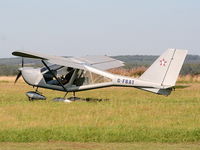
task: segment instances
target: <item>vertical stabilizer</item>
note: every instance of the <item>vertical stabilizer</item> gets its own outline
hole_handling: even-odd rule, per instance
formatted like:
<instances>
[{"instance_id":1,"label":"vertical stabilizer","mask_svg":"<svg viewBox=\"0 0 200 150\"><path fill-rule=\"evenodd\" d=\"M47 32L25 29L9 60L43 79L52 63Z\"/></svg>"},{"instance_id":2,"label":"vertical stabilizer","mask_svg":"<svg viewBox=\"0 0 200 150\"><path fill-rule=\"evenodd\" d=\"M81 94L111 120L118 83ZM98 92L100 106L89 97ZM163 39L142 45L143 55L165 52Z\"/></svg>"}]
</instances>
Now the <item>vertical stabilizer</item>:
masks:
<instances>
[{"instance_id":1,"label":"vertical stabilizer","mask_svg":"<svg viewBox=\"0 0 200 150\"><path fill-rule=\"evenodd\" d=\"M184 61L187 54L187 50L173 49L169 49L163 53L147 70L143 73L139 79L159 84L162 86L171 86L171 87L175 85L177 79L181 69Z\"/></svg>"}]
</instances>

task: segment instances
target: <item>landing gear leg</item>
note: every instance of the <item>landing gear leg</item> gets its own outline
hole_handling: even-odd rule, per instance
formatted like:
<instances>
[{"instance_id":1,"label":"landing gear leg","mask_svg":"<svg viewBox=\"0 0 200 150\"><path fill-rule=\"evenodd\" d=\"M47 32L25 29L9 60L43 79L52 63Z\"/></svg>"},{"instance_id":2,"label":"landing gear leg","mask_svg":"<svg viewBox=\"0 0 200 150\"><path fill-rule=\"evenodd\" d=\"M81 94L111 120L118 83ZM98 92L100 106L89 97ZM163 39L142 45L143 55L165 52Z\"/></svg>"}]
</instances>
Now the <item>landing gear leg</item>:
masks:
<instances>
[{"instance_id":1,"label":"landing gear leg","mask_svg":"<svg viewBox=\"0 0 200 150\"><path fill-rule=\"evenodd\" d=\"M75 92L73 90L73 96L75 99Z\"/></svg>"},{"instance_id":2,"label":"landing gear leg","mask_svg":"<svg viewBox=\"0 0 200 150\"><path fill-rule=\"evenodd\" d=\"M74 90L73 92L73 96L71 98L73 101L80 100L80 98L76 97L76 94Z\"/></svg>"},{"instance_id":3,"label":"landing gear leg","mask_svg":"<svg viewBox=\"0 0 200 150\"><path fill-rule=\"evenodd\" d=\"M38 91L38 87L37 86L35 92L41 94L42 94L42 93Z\"/></svg>"},{"instance_id":4,"label":"landing gear leg","mask_svg":"<svg viewBox=\"0 0 200 150\"><path fill-rule=\"evenodd\" d=\"M68 93L69 92L66 92L63 98L65 99Z\"/></svg>"}]
</instances>

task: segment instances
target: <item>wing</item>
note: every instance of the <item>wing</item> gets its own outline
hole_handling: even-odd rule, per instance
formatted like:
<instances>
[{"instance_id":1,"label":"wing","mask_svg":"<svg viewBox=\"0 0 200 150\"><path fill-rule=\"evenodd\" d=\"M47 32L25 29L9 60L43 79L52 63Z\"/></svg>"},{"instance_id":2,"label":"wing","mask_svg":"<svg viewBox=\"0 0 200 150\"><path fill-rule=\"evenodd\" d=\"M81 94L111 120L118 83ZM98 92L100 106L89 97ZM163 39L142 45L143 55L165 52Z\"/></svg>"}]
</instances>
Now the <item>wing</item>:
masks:
<instances>
[{"instance_id":1,"label":"wing","mask_svg":"<svg viewBox=\"0 0 200 150\"><path fill-rule=\"evenodd\" d=\"M119 67L124 66L124 64L123 62L112 58L107 56L95 56L77 57L72 57L68 58L57 56L52 56L44 54L28 52L26 51L15 51L12 53L14 56L18 56L30 58L39 59L48 61L50 63L59 65L64 66L80 69L87 70L84 66L87 65L89 65L102 70L106 70Z\"/></svg>"},{"instance_id":2,"label":"wing","mask_svg":"<svg viewBox=\"0 0 200 150\"><path fill-rule=\"evenodd\" d=\"M74 58L73 57L74 61L80 61L78 62L89 64L94 67L101 70L106 70L119 67L124 66L124 62L117 60L107 56L84 56L86 57Z\"/></svg>"},{"instance_id":3,"label":"wing","mask_svg":"<svg viewBox=\"0 0 200 150\"><path fill-rule=\"evenodd\" d=\"M14 51L12 54L12 55L17 56L29 58L31 58L45 60L50 63L60 65L60 66L64 66L80 69L84 69L84 70L86 69L82 64L70 61L69 58L61 57L57 56L53 56L44 54L36 53L24 51Z\"/></svg>"}]
</instances>

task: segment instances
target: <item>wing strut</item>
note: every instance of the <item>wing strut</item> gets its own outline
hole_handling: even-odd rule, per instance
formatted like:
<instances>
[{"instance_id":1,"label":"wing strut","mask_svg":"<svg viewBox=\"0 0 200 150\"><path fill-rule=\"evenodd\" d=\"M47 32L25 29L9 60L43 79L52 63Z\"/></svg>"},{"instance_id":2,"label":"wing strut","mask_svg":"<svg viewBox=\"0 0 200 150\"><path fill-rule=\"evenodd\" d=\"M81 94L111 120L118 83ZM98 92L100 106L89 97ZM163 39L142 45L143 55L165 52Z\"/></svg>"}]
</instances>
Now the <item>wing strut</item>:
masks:
<instances>
[{"instance_id":1,"label":"wing strut","mask_svg":"<svg viewBox=\"0 0 200 150\"><path fill-rule=\"evenodd\" d=\"M44 61L45 60L41 60L42 62L45 66L55 78L62 87L64 90L64 91L68 91L67 90L64 86L60 81L59 79L58 81L58 78L56 76L51 70L48 66Z\"/></svg>"}]
</instances>

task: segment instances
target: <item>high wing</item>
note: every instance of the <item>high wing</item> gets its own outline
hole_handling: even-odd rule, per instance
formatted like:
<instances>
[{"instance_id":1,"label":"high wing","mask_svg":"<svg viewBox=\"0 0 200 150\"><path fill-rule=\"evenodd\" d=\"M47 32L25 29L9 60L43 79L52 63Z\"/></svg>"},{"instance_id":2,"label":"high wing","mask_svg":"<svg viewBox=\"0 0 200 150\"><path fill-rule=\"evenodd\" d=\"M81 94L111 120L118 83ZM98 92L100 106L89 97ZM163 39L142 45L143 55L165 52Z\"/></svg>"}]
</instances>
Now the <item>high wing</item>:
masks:
<instances>
[{"instance_id":1,"label":"high wing","mask_svg":"<svg viewBox=\"0 0 200 150\"><path fill-rule=\"evenodd\" d=\"M69 58L75 62L77 62L82 64L86 63L84 64L88 64L98 69L102 70L106 70L119 67L124 66L124 62L117 60L107 56L84 56L86 57L73 58Z\"/></svg>"},{"instance_id":2,"label":"high wing","mask_svg":"<svg viewBox=\"0 0 200 150\"><path fill-rule=\"evenodd\" d=\"M84 66L87 65L89 65L95 68L102 70L106 70L119 67L124 66L124 62L117 60L107 56L94 56L76 57L71 57L67 58L59 56L54 56L43 54L30 52L24 51L14 51L12 54L12 55L17 56L31 58L45 60L50 63L55 64L62 66L65 66L80 69L86 70L88 69Z\"/></svg>"}]
</instances>

